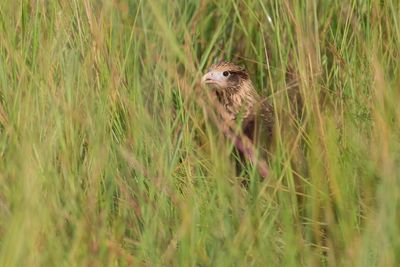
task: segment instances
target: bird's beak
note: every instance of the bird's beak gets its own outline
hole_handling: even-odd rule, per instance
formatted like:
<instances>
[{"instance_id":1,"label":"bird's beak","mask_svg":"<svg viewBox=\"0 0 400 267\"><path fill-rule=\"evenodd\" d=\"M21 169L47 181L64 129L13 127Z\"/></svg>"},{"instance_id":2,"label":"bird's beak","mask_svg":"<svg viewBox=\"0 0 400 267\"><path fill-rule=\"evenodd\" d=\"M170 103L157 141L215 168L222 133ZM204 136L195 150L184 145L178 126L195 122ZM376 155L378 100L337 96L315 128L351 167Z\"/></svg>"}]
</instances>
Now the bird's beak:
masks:
<instances>
[{"instance_id":1,"label":"bird's beak","mask_svg":"<svg viewBox=\"0 0 400 267\"><path fill-rule=\"evenodd\" d=\"M213 72L212 71L207 73L202 77L201 82L202 85L214 84L218 84L218 82L217 75Z\"/></svg>"},{"instance_id":2,"label":"bird's beak","mask_svg":"<svg viewBox=\"0 0 400 267\"><path fill-rule=\"evenodd\" d=\"M202 85L205 85L211 82L212 80L212 76L210 71L209 73L207 73L202 77L201 82Z\"/></svg>"}]
</instances>

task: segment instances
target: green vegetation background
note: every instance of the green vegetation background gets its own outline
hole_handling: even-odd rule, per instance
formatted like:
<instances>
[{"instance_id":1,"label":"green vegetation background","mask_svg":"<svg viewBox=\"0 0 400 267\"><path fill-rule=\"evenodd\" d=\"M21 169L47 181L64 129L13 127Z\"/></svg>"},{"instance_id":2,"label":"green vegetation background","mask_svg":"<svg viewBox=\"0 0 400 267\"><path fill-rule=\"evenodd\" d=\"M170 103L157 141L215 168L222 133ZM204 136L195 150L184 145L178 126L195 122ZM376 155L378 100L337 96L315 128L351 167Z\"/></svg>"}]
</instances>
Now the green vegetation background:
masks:
<instances>
[{"instance_id":1,"label":"green vegetation background","mask_svg":"<svg viewBox=\"0 0 400 267\"><path fill-rule=\"evenodd\" d=\"M400 178L400 104L399 54L400 48L400 2L393 0L338 1L216 0L57 0L1 0L0 5L0 266L361 266L398 266L400 262ZM243 187L236 176L231 145L207 116L207 105L198 104L203 92L197 81L211 63L223 58L246 66L258 91L274 104L276 113L275 146L270 162L270 175L264 183L252 166L248 167L249 188Z\"/></svg>"}]
</instances>

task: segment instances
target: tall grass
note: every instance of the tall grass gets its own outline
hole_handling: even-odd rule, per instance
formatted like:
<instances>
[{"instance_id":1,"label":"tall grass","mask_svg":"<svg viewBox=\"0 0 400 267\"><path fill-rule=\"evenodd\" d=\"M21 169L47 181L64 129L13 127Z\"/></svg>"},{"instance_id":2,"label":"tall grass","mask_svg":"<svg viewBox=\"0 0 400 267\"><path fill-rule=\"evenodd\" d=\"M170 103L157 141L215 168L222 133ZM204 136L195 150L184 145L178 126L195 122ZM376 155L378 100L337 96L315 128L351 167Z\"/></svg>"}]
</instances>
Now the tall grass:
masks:
<instances>
[{"instance_id":1,"label":"tall grass","mask_svg":"<svg viewBox=\"0 0 400 267\"><path fill-rule=\"evenodd\" d=\"M189 0L91 0L23 1L1 0L0 9L0 266L348 266L398 266L400 262L400 127L400 69L400 2L392 0L307 1L247 0L243 1ZM274 104L276 120L274 148L271 152L269 178L262 182L257 172L251 165L245 175L236 174L231 142L221 133L207 114L208 105L198 105L205 89L200 88L199 79L209 65L222 58L246 66L259 93ZM247 188L241 185L241 175L249 176L250 183Z\"/></svg>"}]
</instances>

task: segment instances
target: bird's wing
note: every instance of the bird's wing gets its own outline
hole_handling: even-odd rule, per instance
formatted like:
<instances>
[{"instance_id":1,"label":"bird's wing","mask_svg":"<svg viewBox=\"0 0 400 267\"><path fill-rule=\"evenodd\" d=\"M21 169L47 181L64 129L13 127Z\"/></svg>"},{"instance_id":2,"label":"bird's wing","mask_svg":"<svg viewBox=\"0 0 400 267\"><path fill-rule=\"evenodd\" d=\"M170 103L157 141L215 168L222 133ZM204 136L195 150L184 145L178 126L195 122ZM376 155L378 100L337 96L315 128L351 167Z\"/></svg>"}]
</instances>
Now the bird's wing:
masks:
<instances>
[{"instance_id":1,"label":"bird's wing","mask_svg":"<svg viewBox=\"0 0 400 267\"><path fill-rule=\"evenodd\" d=\"M260 150L266 152L273 142L274 113L273 106L268 102L264 101L259 103L255 111L253 120L250 120L248 125L254 126L254 134L253 141ZM266 153L261 153L264 154Z\"/></svg>"},{"instance_id":2,"label":"bird's wing","mask_svg":"<svg viewBox=\"0 0 400 267\"><path fill-rule=\"evenodd\" d=\"M262 122L263 126L267 132L268 136L272 136L273 129L274 123L274 110L272 105L268 102L262 102L259 114L260 118Z\"/></svg>"}]
</instances>

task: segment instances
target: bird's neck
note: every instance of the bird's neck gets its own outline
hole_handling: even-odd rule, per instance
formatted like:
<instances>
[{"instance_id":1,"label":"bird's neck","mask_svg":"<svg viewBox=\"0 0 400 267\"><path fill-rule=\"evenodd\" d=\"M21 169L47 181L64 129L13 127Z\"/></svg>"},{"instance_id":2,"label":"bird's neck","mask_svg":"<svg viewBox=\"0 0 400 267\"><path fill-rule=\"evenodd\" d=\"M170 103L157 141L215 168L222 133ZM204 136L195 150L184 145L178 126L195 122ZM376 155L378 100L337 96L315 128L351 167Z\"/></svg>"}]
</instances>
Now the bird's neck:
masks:
<instances>
[{"instance_id":1,"label":"bird's neck","mask_svg":"<svg viewBox=\"0 0 400 267\"><path fill-rule=\"evenodd\" d=\"M229 118L233 120L237 118L240 113L245 118L253 112L253 108L257 100L257 94L254 88L250 82L246 82L237 87L232 88L228 88L224 90L216 91L216 95L218 100L228 114Z\"/></svg>"}]
</instances>

